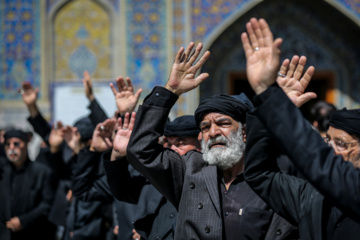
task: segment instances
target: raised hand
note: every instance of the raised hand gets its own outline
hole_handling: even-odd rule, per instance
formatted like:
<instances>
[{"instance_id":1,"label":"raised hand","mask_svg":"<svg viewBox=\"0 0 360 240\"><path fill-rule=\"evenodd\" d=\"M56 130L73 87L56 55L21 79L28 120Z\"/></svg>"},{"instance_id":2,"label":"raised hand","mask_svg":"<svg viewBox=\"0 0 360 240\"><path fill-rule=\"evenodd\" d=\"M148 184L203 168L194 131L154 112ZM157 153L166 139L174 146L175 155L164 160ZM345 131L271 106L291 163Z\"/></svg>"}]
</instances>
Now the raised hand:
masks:
<instances>
[{"instance_id":1,"label":"raised hand","mask_svg":"<svg viewBox=\"0 0 360 240\"><path fill-rule=\"evenodd\" d=\"M64 139L69 147L72 149L75 154L78 154L81 148L81 142L80 144L81 137L79 132L78 132L76 127L66 126L66 127L62 129Z\"/></svg>"},{"instance_id":2,"label":"raised hand","mask_svg":"<svg viewBox=\"0 0 360 240\"><path fill-rule=\"evenodd\" d=\"M20 94L21 92L22 98L23 100L26 105L31 105L35 104L38 98L38 95L39 89L34 89L30 82L23 82L22 85L22 89L19 90Z\"/></svg>"},{"instance_id":3,"label":"raised hand","mask_svg":"<svg viewBox=\"0 0 360 240\"><path fill-rule=\"evenodd\" d=\"M86 97L88 98L90 102L94 100L94 96L93 92L92 83L90 79L90 75L89 75L88 71L84 71L83 76L82 82L83 84Z\"/></svg>"},{"instance_id":4,"label":"raised hand","mask_svg":"<svg viewBox=\"0 0 360 240\"><path fill-rule=\"evenodd\" d=\"M290 63L289 59L285 59L282 64L276 80L278 84L283 90L294 104L298 107L302 106L303 104L312 99L317 97L314 92L309 92L305 93L305 90L311 80L315 70L315 69L312 65L306 70L304 74L303 73L305 65L307 60L305 56L298 57L299 56L294 55Z\"/></svg>"},{"instance_id":5,"label":"raised hand","mask_svg":"<svg viewBox=\"0 0 360 240\"><path fill-rule=\"evenodd\" d=\"M112 134L116 123L116 119L108 119L103 122L98 124L95 129L93 135L91 144L90 149L90 151L101 152L105 151L111 148L112 146Z\"/></svg>"},{"instance_id":6,"label":"raised hand","mask_svg":"<svg viewBox=\"0 0 360 240\"><path fill-rule=\"evenodd\" d=\"M62 143L64 139L63 129L63 125L62 122L58 121L56 124L52 129L49 137L50 151L51 153L55 153L59 151L59 148Z\"/></svg>"},{"instance_id":7,"label":"raised hand","mask_svg":"<svg viewBox=\"0 0 360 240\"><path fill-rule=\"evenodd\" d=\"M114 139L113 144L113 150L111 155L111 159L112 161L119 157L125 157L126 155L126 151L131 134L133 129L136 116L136 112L132 112L131 116L131 118L129 113L126 113L124 119L124 123L122 123L122 119L120 117L118 120L118 125L117 132Z\"/></svg>"},{"instance_id":8,"label":"raised hand","mask_svg":"<svg viewBox=\"0 0 360 240\"><path fill-rule=\"evenodd\" d=\"M280 47L283 40L279 38L274 41L272 33L268 25L264 19L257 20L256 18L252 18L246 25L247 33L242 33L241 38L247 61L247 75L249 83L256 94L259 94L266 90L268 86L269 86L275 82L280 63Z\"/></svg>"},{"instance_id":9,"label":"raised hand","mask_svg":"<svg viewBox=\"0 0 360 240\"><path fill-rule=\"evenodd\" d=\"M195 45L192 41L188 46L184 53L184 47L180 48L177 54L170 74L169 79L165 87L166 88L179 96L183 93L187 92L195 88L210 75L207 73L203 73L196 77L196 73L203 65L210 56L210 52L206 51L196 63L196 61L203 47L202 43L198 44L193 54L192 51Z\"/></svg>"},{"instance_id":10,"label":"raised hand","mask_svg":"<svg viewBox=\"0 0 360 240\"><path fill-rule=\"evenodd\" d=\"M142 88L138 89L136 93L134 95L134 89L131 81L129 77L126 77L126 84L124 79L121 76L116 79L117 88L119 89L116 89L114 85L111 82L110 85L111 89L115 97L116 104L120 114L123 115L127 112L132 112L135 108L136 106L142 91Z\"/></svg>"}]
</instances>

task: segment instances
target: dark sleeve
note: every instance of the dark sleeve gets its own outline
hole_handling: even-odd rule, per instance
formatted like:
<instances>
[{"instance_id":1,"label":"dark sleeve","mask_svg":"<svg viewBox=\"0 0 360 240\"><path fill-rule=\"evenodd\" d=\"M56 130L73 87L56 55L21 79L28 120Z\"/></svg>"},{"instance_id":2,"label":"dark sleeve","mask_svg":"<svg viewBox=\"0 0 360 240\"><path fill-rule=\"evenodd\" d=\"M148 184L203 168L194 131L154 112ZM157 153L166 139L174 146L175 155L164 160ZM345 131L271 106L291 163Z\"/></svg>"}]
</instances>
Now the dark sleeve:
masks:
<instances>
[{"instance_id":1,"label":"dark sleeve","mask_svg":"<svg viewBox=\"0 0 360 240\"><path fill-rule=\"evenodd\" d=\"M147 182L146 178L139 173L129 165L129 163L125 158L121 158L114 161L110 161L111 151L106 151L102 156L104 166L107 178L107 182L110 189L115 198L121 201L132 203L137 203L141 192L144 186Z\"/></svg>"},{"instance_id":2,"label":"dark sleeve","mask_svg":"<svg viewBox=\"0 0 360 240\"><path fill-rule=\"evenodd\" d=\"M86 147L80 151L78 155L78 159L76 164L71 188L74 196L84 201L105 201L112 202L113 198L112 194L107 183L105 172L100 170L99 167L101 153L97 153L89 151Z\"/></svg>"},{"instance_id":3,"label":"dark sleeve","mask_svg":"<svg viewBox=\"0 0 360 240\"><path fill-rule=\"evenodd\" d=\"M130 138L127 150L127 157L130 164L148 179L154 187L164 195L174 206L178 206L180 200L185 171L185 160L178 154L170 149L165 149L158 142L159 137L163 135L165 125L171 108L178 98L178 96L164 88L160 87L155 87L151 94L144 99L144 104L140 106L136 116L135 124Z\"/></svg>"},{"instance_id":4,"label":"dark sleeve","mask_svg":"<svg viewBox=\"0 0 360 240\"><path fill-rule=\"evenodd\" d=\"M255 98L255 102L258 106L255 113L261 120L274 138L278 146L286 153L306 179L326 197L335 202L337 206L349 215L360 220L360 170L355 168L350 162L345 162L340 155L334 155L333 149L324 142L320 135L313 130L311 126L303 117L299 109L291 102L283 91L275 85L270 87L263 93Z\"/></svg>"},{"instance_id":5,"label":"dark sleeve","mask_svg":"<svg viewBox=\"0 0 360 240\"><path fill-rule=\"evenodd\" d=\"M40 218L46 218L49 216L53 200L55 195L56 183L54 179L51 174L51 171L41 164L39 163L33 163L32 175L37 175L37 177L42 179L38 180L43 183L43 187L41 189L41 200L37 206L30 210L30 211L18 216L21 224L23 228L25 228L30 225L37 222Z\"/></svg>"},{"instance_id":6,"label":"dark sleeve","mask_svg":"<svg viewBox=\"0 0 360 240\"><path fill-rule=\"evenodd\" d=\"M105 112L95 98L94 99L94 100L89 103L91 104L87 107L89 108L91 112L89 116L89 117L94 125L95 126L99 123L103 122L108 118Z\"/></svg>"},{"instance_id":7,"label":"dark sleeve","mask_svg":"<svg viewBox=\"0 0 360 240\"><path fill-rule=\"evenodd\" d=\"M286 174L280 171L277 165L277 157L280 155L276 145L274 145L273 141L261 122L254 116L249 114L247 117L246 135L247 137L244 175L246 180L250 186L274 211L294 225L298 224L303 215L302 205L305 204L307 197L311 194L313 189L308 183L301 179Z\"/></svg>"},{"instance_id":8,"label":"dark sleeve","mask_svg":"<svg viewBox=\"0 0 360 240\"><path fill-rule=\"evenodd\" d=\"M32 126L35 132L40 135L40 136L48 145L48 139L51 131L51 127L47 121L44 118L40 112L37 116L28 118L28 121Z\"/></svg>"}]
</instances>

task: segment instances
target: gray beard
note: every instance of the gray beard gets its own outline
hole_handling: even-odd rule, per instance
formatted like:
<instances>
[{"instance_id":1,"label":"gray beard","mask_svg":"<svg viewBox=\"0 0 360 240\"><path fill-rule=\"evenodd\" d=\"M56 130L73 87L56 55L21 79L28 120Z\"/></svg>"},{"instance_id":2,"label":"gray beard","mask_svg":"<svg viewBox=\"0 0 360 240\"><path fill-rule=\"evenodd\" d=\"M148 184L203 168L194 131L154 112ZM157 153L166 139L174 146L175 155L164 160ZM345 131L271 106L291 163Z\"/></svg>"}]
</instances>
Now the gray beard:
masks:
<instances>
[{"instance_id":1,"label":"gray beard","mask_svg":"<svg viewBox=\"0 0 360 240\"><path fill-rule=\"evenodd\" d=\"M244 154L246 144L245 144L243 140L242 129L242 125L240 124L238 131L234 131L230 133L228 139L224 136L219 136L213 139L210 139L205 143L204 139L202 139L201 144L202 148L203 158L209 165L214 165L218 167L223 170L229 169L241 160ZM221 147L215 147L210 149L209 147L216 142L222 142L227 146Z\"/></svg>"}]
</instances>

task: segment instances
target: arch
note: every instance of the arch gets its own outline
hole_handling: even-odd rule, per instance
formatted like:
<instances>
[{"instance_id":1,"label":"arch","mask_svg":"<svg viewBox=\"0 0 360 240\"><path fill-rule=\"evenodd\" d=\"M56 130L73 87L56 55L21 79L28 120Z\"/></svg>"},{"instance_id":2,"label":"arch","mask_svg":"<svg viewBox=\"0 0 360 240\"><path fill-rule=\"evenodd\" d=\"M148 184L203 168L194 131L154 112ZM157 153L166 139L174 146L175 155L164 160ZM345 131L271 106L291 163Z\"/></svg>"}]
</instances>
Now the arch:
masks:
<instances>
[{"instance_id":1,"label":"arch","mask_svg":"<svg viewBox=\"0 0 360 240\"><path fill-rule=\"evenodd\" d=\"M334 72L336 88L337 88L336 103L340 106L352 106L360 103L360 87L355 80L360 78L360 72L357 67L360 63L360 48L357 43L357 40L360 36L360 28L352 21L325 2L314 4L310 0L298 1L276 1L265 1L258 4L235 21L207 48L213 53L211 57L203 67L201 71L210 73L210 79L204 82L200 87L200 99L219 93L225 93L229 91L228 79L231 72L239 70L245 72L245 56L243 52L240 38L241 32L245 31L245 23L252 17L264 17L269 23L275 36L285 38L282 48L283 56L290 58L294 54L299 54L308 55L309 63L314 65L319 70L330 70ZM319 16L319 12L325 12L328 14ZM277 14L281 11L281 15ZM336 21L333 19L341 19Z\"/></svg>"}]
</instances>

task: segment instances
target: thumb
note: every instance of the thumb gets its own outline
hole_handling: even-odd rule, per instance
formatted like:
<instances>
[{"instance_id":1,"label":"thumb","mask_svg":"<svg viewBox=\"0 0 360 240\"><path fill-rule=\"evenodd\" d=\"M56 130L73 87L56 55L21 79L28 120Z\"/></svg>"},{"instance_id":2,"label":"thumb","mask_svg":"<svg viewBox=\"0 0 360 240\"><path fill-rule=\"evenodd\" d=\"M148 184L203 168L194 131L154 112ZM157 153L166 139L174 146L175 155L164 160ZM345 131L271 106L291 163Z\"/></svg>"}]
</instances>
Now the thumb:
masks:
<instances>
[{"instance_id":1,"label":"thumb","mask_svg":"<svg viewBox=\"0 0 360 240\"><path fill-rule=\"evenodd\" d=\"M300 107L307 102L312 99L315 99L317 97L316 93L312 92L308 92L303 94L298 98L298 102L297 107Z\"/></svg>"}]
</instances>

